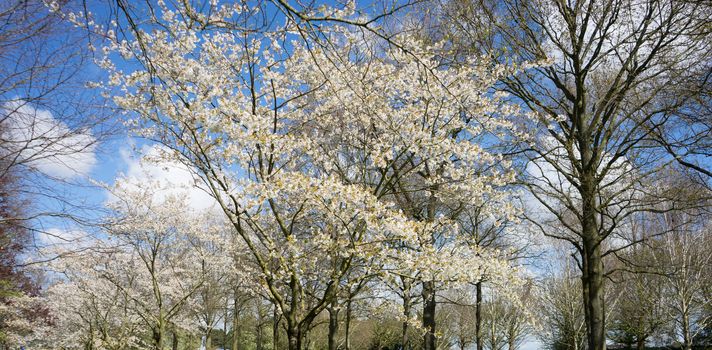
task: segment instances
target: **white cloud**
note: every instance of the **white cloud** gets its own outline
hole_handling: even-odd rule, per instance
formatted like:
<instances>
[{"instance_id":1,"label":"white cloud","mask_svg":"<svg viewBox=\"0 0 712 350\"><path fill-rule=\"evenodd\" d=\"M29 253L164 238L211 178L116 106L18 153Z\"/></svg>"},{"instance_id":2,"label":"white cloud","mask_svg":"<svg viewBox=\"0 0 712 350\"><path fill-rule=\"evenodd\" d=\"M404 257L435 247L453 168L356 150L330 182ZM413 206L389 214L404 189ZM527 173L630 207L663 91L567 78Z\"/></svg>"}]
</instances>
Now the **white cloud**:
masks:
<instances>
[{"instance_id":1,"label":"white cloud","mask_svg":"<svg viewBox=\"0 0 712 350\"><path fill-rule=\"evenodd\" d=\"M31 167L49 176L62 179L67 179L88 174L97 162L94 151L96 140L88 130L72 130L63 122L53 117L51 111L35 108L23 100L14 100L0 106L0 128L2 142L0 142L0 159L6 160L15 159L14 163L21 163Z\"/></svg>"},{"instance_id":2,"label":"white cloud","mask_svg":"<svg viewBox=\"0 0 712 350\"><path fill-rule=\"evenodd\" d=\"M157 145L142 147L137 154L125 149L120 151L123 160L127 166L126 173L117 178L117 183L121 184L121 188L128 190L136 190L152 186L154 200L161 202L168 196L176 196L185 197L191 209L199 211L213 209L216 205L215 199L204 190L204 186L191 168L177 161L167 160L163 156L165 149Z\"/></svg>"}]
</instances>

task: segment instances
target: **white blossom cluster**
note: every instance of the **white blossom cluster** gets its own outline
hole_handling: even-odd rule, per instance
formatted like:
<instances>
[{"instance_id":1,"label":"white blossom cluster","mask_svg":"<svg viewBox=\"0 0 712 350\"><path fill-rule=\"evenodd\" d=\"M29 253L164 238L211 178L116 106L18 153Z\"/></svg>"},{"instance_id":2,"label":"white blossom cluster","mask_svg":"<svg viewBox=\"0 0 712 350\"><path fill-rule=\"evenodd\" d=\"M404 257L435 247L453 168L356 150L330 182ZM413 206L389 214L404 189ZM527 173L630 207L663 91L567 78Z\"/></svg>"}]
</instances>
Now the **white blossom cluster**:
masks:
<instances>
[{"instance_id":1,"label":"white blossom cluster","mask_svg":"<svg viewBox=\"0 0 712 350\"><path fill-rule=\"evenodd\" d=\"M300 27L288 21L284 26L257 34L225 25L255 9L221 6L208 17L187 6L168 7L159 1L161 26L138 32L135 41L118 40L112 33L101 64L111 77L101 86L128 115L128 123L139 135L163 145L166 151L154 160L185 163L218 204L219 218L185 214L187 205L176 197L155 203L150 191L131 191L117 184L120 199L110 205L116 214L107 225L106 236L89 254L61 261L68 276L50 292L73 297L53 305L54 313L67 329L82 329L81 323L104 325L109 332L98 329L76 335L76 344L86 343L87 333L98 348L149 347L135 330L162 332L171 327L184 327L186 310L200 310L200 292L208 279L205 266L229 276L241 274L255 282L250 289L268 296L286 318L287 328L308 322L341 287L375 275L386 283L399 276L443 284L476 282L486 278L500 286L517 286L519 273L506 258L507 252L477 246L463 228L462 213L490 202L484 210L490 224L516 220L517 208L508 199L515 172L494 145L504 140L525 140L526 132L518 130L511 117L526 117L491 88L498 79L513 72L511 67L482 65L478 57L444 65L445 46L428 45L409 33L392 38L401 46L385 45L350 27L330 26L319 38L299 37ZM322 8L311 16L349 17L354 11ZM91 315L113 314L114 318L90 322L74 315L92 307Z\"/></svg>"}]
</instances>

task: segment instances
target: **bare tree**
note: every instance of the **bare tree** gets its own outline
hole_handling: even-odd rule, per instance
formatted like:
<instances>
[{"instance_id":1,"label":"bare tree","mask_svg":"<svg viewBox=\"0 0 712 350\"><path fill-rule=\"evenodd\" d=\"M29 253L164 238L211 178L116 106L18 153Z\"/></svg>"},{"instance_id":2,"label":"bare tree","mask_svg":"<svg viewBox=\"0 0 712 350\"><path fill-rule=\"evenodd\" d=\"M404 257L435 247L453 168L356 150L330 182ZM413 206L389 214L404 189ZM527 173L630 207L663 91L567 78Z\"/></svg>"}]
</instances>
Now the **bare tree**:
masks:
<instances>
[{"instance_id":1,"label":"bare tree","mask_svg":"<svg viewBox=\"0 0 712 350\"><path fill-rule=\"evenodd\" d=\"M451 9L448 21L454 42L465 50L480 50L496 61L510 61L519 64L538 62L538 66L503 80L500 88L532 111L540 115L540 129L531 126L537 140L527 151L529 161L523 179L548 216L566 229L555 233L542 226L543 234L569 242L576 249L578 264L582 274L582 290L589 349L605 349L605 344L604 257L614 254L615 248L605 249L608 239L626 217L641 211L651 210L653 203L640 203L640 195L651 191L646 186L649 176L679 158L659 148L661 134L672 135L671 115L702 94L699 83L708 73L710 56L709 34L706 25L710 9L708 3L670 0L589 0L567 1L532 0L528 1L480 1L475 4L455 1L448 3ZM704 133L696 133L684 141L693 143ZM542 224L540 216L533 221ZM672 151L681 149L675 144Z\"/></svg>"},{"instance_id":2,"label":"bare tree","mask_svg":"<svg viewBox=\"0 0 712 350\"><path fill-rule=\"evenodd\" d=\"M485 311L484 318L484 327L485 335L484 339L485 349L494 350L515 350L521 347L529 333L528 317L522 306L511 302L504 298L495 296L486 302L484 307ZM527 302L527 298L522 298L523 302Z\"/></svg>"},{"instance_id":3,"label":"bare tree","mask_svg":"<svg viewBox=\"0 0 712 350\"><path fill-rule=\"evenodd\" d=\"M460 350L464 350L468 348L477 341L476 336L476 327L475 323L476 319L475 308L467 302L467 293L463 293L459 291L453 291L456 293L460 292L461 295L455 294L455 296L459 298L453 300L451 304L445 306L449 310L452 315L448 326L453 338L453 342Z\"/></svg>"},{"instance_id":4,"label":"bare tree","mask_svg":"<svg viewBox=\"0 0 712 350\"><path fill-rule=\"evenodd\" d=\"M647 342L662 331L670 322L664 303L664 278L653 268L648 268L647 271L626 271L613 278L615 282L613 288L618 296L616 303L611 312L611 318L609 322L609 337L615 342L629 346L634 345L636 349L641 350L645 348ZM643 266L650 265L644 259L652 259L652 252L650 248L641 246L626 257Z\"/></svg>"},{"instance_id":5,"label":"bare tree","mask_svg":"<svg viewBox=\"0 0 712 350\"><path fill-rule=\"evenodd\" d=\"M711 282L705 278L707 272L712 266L712 255L710 255L710 232L708 224L700 227L691 227L687 225L677 228L675 234L668 235L663 240L656 259L666 275L664 286L665 299L669 308L670 316L675 322L675 335L682 339L683 348L687 350L692 348L694 339L699 331L703 330L709 316L703 311L710 306L710 301L701 294ZM675 222L684 219L677 215L665 215L663 224L669 226L678 226Z\"/></svg>"},{"instance_id":6,"label":"bare tree","mask_svg":"<svg viewBox=\"0 0 712 350\"><path fill-rule=\"evenodd\" d=\"M36 238L48 238L55 241L71 239L47 231L38 221L45 218L65 219L69 222L84 224L96 213L96 206L87 205L79 193L91 185L85 180L97 161L99 142L120 129L108 122L109 110L104 108L102 97L86 88L88 80L99 77L92 70L90 43L94 40L65 20L60 12L76 5L61 1L51 6L40 0L11 0L0 3L0 178L13 177L22 185L13 189L10 198L25 202L27 210L12 217L2 215L0 222L10 220L32 232Z\"/></svg>"},{"instance_id":7,"label":"bare tree","mask_svg":"<svg viewBox=\"0 0 712 350\"><path fill-rule=\"evenodd\" d=\"M539 332L539 337L548 349L557 350L580 350L585 349L586 334L583 305L580 292L580 281L574 272L574 268L568 263L564 263L558 272L554 272L543 281L540 292L537 297L541 306L538 313L539 318L543 327Z\"/></svg>"},{"instance_id":8,"label":"bare tree","mask_svg":"<svg viewBox=\"0 0 712 350\"><path fill-rule=\"evenodd\" d=\"M661 228L654 213L640 213L629 218L626 223L622 225L620 234L616 238L625 242L645 241L641 244L636 244L617 254L618 259L611 261L611 270L617 271L609 276L612 283L612 294L616 296L614 305L610 309L609 330L608 334L610 339L617 343L642 349L668 326L671 320L665 307L664 288L665 277L655 257L658 246L656 238L663 234L676 234Z\"/></svg>"},{"instance_id":9,"label":"bare tree","mask_svg":"<svg viewBox=\"0 0 712 350\"><path fill-rule=\"evenodd\" d=\"M83 80L89 76L83 71L87 66L89 56L88 41L40 0L9 0L0 3L0 193L0 277L0 305L10 305L5 292L33 295L38 288L36 278L24 266L31 256L35 239L49 236L39 219L67 218L82 222L86 217L81 211L71 212L67 208L88 209L77 198L67 194L71 187L63 185L79 183L78 178L87 174L95 161L95 148L104 131L97 127L102 123L95 108L91 116L86 113L93 95L83 93ZM55 240L69 238L63 237L49 237Z\"/></svg>"}]
</instances>

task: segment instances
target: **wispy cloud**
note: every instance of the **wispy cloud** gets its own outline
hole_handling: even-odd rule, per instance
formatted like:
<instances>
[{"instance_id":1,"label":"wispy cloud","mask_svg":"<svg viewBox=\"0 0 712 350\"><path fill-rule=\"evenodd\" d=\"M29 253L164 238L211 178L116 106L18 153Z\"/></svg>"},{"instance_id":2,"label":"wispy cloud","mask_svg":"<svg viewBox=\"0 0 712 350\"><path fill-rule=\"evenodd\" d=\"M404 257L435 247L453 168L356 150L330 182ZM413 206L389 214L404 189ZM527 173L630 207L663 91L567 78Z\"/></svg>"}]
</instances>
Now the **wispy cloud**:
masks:
<instances>
[{"instance_id":1,"label":"wispy cloud","mask_svg":"<svg viewBox=\"0 0 712 350\"><path fill-rule=\"evenodd\" d=\"M47 110L36 108L24 100L15 100L3 104L0 108L0 136L2 140L0 144L0 159L13 164L23 164L54 178L65 179L87 175L93 168L97 162L95 152L96 140L90 130L73 130L64 122L55 118L51 112Z\"/></svg>"},{"instance_id":2,"label":"wispy cloud","mask_svg":"<svg viewBox=\"0 0 712 350\"><path fill-rule=\"evenodd\" d=\"M126 163L126 172L117 178L117 183L122 189L131 191L141 189L150 190L153 194L155 201L160 202L169 196L185 196L191 210L207 210L215 207L216 203L215 199L205 191L199 179L189 167L177 161L165 160L161 159L165 149L157 145L141 147L136 153L123 148L120 152L122 160ZM110 194L110 202L115 195L120 194Z\"/></svg>"}]
</instances>

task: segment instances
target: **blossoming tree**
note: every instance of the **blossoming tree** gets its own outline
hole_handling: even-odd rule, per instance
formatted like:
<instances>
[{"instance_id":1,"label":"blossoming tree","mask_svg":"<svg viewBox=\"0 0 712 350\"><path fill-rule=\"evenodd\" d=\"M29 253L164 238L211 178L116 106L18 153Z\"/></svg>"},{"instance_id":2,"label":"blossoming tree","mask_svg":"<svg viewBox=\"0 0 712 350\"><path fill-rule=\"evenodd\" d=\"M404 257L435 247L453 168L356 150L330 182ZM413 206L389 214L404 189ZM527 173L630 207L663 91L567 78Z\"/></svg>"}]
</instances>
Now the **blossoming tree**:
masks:
<instances>
[{"instance_id":1,"label":"blossoming tree","mask_svg":"<svg viewBox=\"0 0 712 350\"><path fill-rule=\"evenodd\" d=\"M200 187L210 193L235 235L243 241L256 267L259 284L285 319L289 348L298 350L311 323L339 297L340 288L362 275L408 276L421 286L424 301L423 320L426 350L435 348L436 289L442 284L475 281L486 271L490 280L513 280L514 269L495 252L471 244L458 221L460 214L487 201L504 204L487 211L488 215L512 218L516 210L504 200L509 194L503 188L515 178L501 155L487 147L502 140L525 137L507 117L521 113L490 90L497 78L512 72L504 67L481 65L475 56L455 65L442 65L445 47L429 46L409 34L397 34L384 41L366 27L331 24L309 32L288 10L282 24L254 29L257 7L210 4L205 11L186 4L169 6L159 2L157 26L136 27L131 40L113 38L102 64L112 76L105 86L115 97L114 102L130 116L130 122L141 136L166 146L159 159L183 163L195 172ZM341 9L320 8L337 22L349 23L354 10L348 5ZM150 328L160 331L166 314L159 313L161 320ZM299 18L318 18L314 13Z\"/></svg>"}]
</instances>

